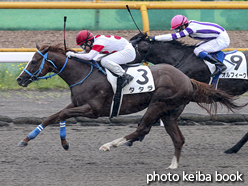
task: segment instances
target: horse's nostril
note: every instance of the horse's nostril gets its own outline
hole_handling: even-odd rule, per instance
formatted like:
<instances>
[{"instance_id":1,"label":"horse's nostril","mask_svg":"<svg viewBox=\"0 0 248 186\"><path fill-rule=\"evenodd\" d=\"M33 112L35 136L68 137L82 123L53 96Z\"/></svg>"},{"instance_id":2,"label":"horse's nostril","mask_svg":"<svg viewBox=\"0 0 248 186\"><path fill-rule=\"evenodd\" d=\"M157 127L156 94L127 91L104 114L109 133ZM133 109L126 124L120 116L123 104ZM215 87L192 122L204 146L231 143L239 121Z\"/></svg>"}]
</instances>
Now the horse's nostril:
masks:
<instances>
[{"instance_id":1,"label":"horse's nostril","mask_svg":"<svg viewBox=\"0 0 248 186\"><path fill-rule=\"evenodd\" d=\"M21 80L21 78L19 77L15 80L18 82L22 81Z\"/></svg>"},{"instance_id":2,"label":"horse's nostril","mask_svg":"<svg viewBox=\"0 0 248 186\"><path fill-rule=\"evenodd\" d=\"M19 85L21 85L22 79L23 78L18 77L16 80Z\"/></svg>"}]
</instances>

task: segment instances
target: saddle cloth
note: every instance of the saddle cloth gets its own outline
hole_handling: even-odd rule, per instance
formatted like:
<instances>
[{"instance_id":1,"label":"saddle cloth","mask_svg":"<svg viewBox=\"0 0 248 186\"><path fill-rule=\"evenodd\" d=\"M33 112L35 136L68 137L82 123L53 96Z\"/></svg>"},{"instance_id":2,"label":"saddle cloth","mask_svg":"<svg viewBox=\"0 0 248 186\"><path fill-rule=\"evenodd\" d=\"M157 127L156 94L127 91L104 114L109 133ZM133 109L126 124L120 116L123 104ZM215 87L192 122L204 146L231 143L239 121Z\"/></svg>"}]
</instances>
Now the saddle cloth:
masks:
<instances>
[{"instance_id":1,"label":"saddle cloth","mask_svg":"<svg viewBox=\"0 0 248 186\"><path fill-rule=\"evenodd\" d=\"M242 52L237 51L225 52L225 53L221 51L220 52L214 53L212 54L216 57L217 54L217 58L224 63L227 67L227 68L220 76L219 74L219 78L232 79L248 79L247 76L247 62L245 56ZM213 73L214 72L216 68L215 65L205 60L204 61L207 65L211 73Z\"/></svg>"},{"instance_id":2,"label":"saddle cloth","mask_svg":"<svg viewBox=\"0 0 248 186\"><path fill-rule=\"evenodd\" d=\"M127 85L123 88L122 93L125 94L132 94L139 93L150 92L155 90L155 87L153 77L149 67L140 65L135 65L137 66L128 66L126 72L126 73L131 75L134 77L132 81ZM111 73L108 69L105 69L107 74L107 78L113 89L113 92L116 93L117 85L117 77Z\"/></svg>"}]
</instances>

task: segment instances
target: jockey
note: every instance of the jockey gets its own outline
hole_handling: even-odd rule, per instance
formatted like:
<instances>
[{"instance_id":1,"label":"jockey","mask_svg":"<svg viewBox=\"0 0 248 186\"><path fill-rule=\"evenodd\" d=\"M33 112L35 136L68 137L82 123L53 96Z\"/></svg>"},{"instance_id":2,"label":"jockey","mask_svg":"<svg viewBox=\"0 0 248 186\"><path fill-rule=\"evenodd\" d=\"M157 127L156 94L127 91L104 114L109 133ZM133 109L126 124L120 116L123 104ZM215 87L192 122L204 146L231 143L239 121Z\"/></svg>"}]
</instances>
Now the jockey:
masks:
<instances>
[{"instance_id":1,"label":"jockey","mask_svg":"<svg viewBox=\"0 0 248 186\"><path fill-rule=\"evenodd\" d=\"M77 34L76 39L77 44L85 51L79 53L75 53L70 51L65 54L69 57L74 57L85 60L89 60L96 59L100 57L104 57L101 60L101 65L120 77L121 77L121 84L122 88L131 82L134 77L126 73L119 64L125 64L134 60L136 56L136 52L131 43L130 43L124 38L118 36L104 35L99 35L93 36L93 34L86 30L82 30ZM105 57L101 54L110 54Z\"/></svg>"},{"instance_id":2,"label":"jockey","mask_svg":"<svg viewBox=\"0 0 248 186\"><path fill-rule=\"evenodd\" d=\"M211 76L214 76L222 73L227 68L224 64L214 57L209 54L210 53L217 52L224 49L228 47L230 43L229 37L225 29L220 26L216 24L207 22L189 21L185 16L181 15L177 15L172 18L171 23L171 30L173 30L176 32L173 34L168 34L151 37L148 37L151 42L155 40L160 41L169 41L188 36L194 39L201 40L201 41L194 50L195 55L199 57L208 61L216 66L216 69Z\"/></svg>"}]
</instances>

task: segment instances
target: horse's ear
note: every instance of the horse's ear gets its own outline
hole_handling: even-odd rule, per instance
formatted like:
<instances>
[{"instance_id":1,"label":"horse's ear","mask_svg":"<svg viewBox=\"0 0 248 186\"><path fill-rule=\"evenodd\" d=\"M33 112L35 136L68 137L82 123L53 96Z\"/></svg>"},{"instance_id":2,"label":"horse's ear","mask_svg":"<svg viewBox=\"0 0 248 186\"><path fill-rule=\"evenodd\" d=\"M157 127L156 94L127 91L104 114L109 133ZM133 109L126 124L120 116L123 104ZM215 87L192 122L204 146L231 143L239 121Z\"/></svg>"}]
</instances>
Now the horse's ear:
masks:
<instances>
[{"instance_id":1,"label":"horse's ear","mask_svg":"<svg viewBox=\"0 0 248 186\"><path fill-rule=\"evenodd\" d=\"M143 31L143 36L146 37L149 35L147 33L148 31L144 32Z\"/></svg>"},{"instance_id":2,"label":"horse's ear","mask_svg":"<svg viewBox=\"0 0 248 186\"><path fill-rule=\"evenodd\" d=\"M38 44L36 42L36 47L39 51L40 48Z\"/></svg>"}]
</instances>

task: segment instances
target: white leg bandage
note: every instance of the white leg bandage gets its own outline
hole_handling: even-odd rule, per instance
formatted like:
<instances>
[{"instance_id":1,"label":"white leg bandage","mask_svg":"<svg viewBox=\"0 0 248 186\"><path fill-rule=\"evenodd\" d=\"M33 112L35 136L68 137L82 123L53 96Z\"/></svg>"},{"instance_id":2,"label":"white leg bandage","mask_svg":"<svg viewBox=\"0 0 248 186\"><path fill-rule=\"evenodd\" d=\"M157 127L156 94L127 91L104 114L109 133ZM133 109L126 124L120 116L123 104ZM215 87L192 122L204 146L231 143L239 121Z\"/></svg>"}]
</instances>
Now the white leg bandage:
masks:
<instances>
[{"instance_id":1,"label":"white leg bandage","mask_svg":"<svg viewBox=\"0 0 248 186\"><path fill-rule=\"evenodd\" d=\"M121 138L117 138L119 139L114 140L111 142L105 144L100 147L99 150L104 151L109 151L110 149L110 147L117 147L127 142L127 140L123 137Z\"/></svg>"},{"instance_id":2,"label":"white leg bandage","mask_svg":"<svg viewBox=\"0 0 248 186\"><path fill-rule=\"evenodd\" d=\"M166 169L174 169L178 168L178 162L176 157L174 155L171 163L171 165Z\"/></svg>"}]
</instances>

